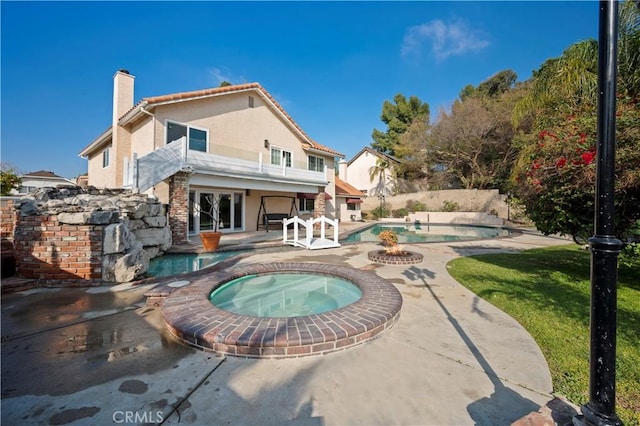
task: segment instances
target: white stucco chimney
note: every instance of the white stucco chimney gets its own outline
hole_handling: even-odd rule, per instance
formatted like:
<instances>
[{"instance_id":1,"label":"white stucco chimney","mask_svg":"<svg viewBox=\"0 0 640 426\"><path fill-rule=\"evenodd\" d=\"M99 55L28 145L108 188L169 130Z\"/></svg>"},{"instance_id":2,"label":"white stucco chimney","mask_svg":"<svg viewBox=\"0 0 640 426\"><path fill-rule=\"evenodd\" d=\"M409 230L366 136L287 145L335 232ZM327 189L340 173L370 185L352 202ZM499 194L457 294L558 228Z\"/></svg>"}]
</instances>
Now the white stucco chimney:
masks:
<instances>
[{"instance_id":1,"label":"white stucco chimney","mask_svg":"<svg viewBox=\"0 0 640 426\"><path fill-rule=\"evenodd\" d=\"M134 76L130 75L128 71L123 69L118 71L114 74L113 107L113 117L112 122L114 126L117 125L117 120L134 106Z\"/></svg>"},{"instance_id":2,"label":"white stucco chimney","mask_svg":"<svg viewBox=\"0 0 640 426\"><path fill-rule=\"evenodd\" d=\"M343 159L339 160L338 176L342 181L347 182L347 165L348 163Z\"/></svg>"}]
</instances>

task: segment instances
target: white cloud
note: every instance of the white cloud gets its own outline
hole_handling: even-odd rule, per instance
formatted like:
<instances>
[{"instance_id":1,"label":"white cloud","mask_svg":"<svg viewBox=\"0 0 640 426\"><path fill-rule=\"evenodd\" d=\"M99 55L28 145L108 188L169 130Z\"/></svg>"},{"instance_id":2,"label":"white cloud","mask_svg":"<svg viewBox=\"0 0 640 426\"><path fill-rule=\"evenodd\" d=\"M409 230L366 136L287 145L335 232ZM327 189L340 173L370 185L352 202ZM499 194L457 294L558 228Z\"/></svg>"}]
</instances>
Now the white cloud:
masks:
<instances>
[{"instance_id":1,"label":"white cloud","mask_svg":"<svg viewBox=\"0 0 640 426\"><path fill-rule=\"evenodd\" d=\"M232 84L243 84L247 82L246 78L240 75L234 75L230 70L225 67L220 68L218 67L213 67L206 69L215 86L218 86L221 82L226 81Z\"/></svg>"},{"instance_id":2,"label":"white cloud","mask_svg":"<svg viewBox=\"0 0 640 426\"><path fill-rule=\"evenodd\" d=\"M481 49L489 45L489 42L483 38L480 34L469 29L465 23L461 21L446 23L440 20L434 20L434 21L416 26L411 27L406 30L401 50L401 56L419 55L425 45L430 43L431 47L431 51L438 60L443 60L453 55L460 55L466 52Z\"/></svg>"}]
</instances>

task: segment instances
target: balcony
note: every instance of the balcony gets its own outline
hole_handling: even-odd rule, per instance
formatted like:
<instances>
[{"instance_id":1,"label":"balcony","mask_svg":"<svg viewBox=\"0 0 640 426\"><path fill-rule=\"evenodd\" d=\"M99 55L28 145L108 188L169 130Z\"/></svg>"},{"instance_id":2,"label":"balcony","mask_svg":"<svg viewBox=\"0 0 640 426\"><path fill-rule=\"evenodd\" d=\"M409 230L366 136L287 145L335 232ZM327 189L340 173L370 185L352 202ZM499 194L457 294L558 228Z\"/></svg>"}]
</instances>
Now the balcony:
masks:
<instances>
[{"instance_id":1,"label":"balcony","mask_svg":"<svg viewBox=\"0 0 640 426\"><path fill-rule=\"evenodd\" d=\"M323 186L328 183L326 166L321 173L304 168L305 163L293 164L294 168L269 164L263 160L263 153L245 151L231 147L220 146L214 147L214 153L206 153L187 149L187 141L184 137L139 158L135 154L132 160L126 162L124 173L124 186L136 189L142 192L180 171L187 171L198 174L213 175L243 179L251 179L305 185L314 185Z\"/></svg>"}]
</instances>

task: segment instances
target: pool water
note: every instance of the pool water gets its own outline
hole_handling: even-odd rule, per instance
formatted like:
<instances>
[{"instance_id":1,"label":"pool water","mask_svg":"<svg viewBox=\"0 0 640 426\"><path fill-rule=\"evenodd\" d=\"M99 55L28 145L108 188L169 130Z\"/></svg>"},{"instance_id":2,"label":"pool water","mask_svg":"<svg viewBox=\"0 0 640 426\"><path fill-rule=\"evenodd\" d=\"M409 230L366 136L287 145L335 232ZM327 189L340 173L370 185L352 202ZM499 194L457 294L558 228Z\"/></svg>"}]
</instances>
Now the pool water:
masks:
<instances>
[{"instance_id":1,"label":"pool water","mask_svg":"<svg viewBox=\"0 0 640 426\"><path fill-rule=\"evenodd\" d=\"M395 231L398 236L398 243L446 242L455 241L481 239L487 239L510 236L512 232L506 229L474 225L449 225L409 223L396 224L388 223L380 223L350 235L343 241L350 242L379 242L378 234L385 230Z\"/></svg>"},{"instance_id":2,"label":"pool water","mask_svg":"<svg viewBox=\"0 0 640 426\"><path fill-rule=\"evenodd\" d=\"M231 251L227 252L222 252L195 254L169 254L151 259L147 273L149 276L160 277L170 276L195 271L212 266L227 258L228 258L238 253Z\"/></svg>"},{"instance_id":3,"label":"pool water","mask_svg":"<svg viewBox=\"0 0 640 426\"><path fill-rule=\"evenodd\" d=\"M210 301L219 308L237 314L256 317L292 317L323 313L343 307L355 302L362 297L362 292L358 286L347 280L330 276L305 273L278 273L270 274L248 275L228 282L212 292L210 296Z\"/></svg>"}]
</instances>

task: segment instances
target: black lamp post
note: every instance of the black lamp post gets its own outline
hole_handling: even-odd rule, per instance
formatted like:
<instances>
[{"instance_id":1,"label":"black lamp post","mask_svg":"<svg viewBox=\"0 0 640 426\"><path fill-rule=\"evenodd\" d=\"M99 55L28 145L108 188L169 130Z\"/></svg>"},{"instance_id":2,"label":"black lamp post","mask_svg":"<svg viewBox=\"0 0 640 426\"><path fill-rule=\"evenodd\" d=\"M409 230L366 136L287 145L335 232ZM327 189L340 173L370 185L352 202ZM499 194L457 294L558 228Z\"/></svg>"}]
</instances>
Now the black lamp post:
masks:
<instances>
[{"instance_id":1,"label":"black lamp post","mask_svg":"<svg viewBox=\"0 0 640 426\"><path fill-rule=\"evenodd\" d=\"M380 220L382 216L383 212L383 206L385 202L385 194L382 192L378 194L379 202L380 202L379 211L379 215L378 220Z\"/></svg>"},{"instance_id":2,"label":"black lamp post","mask_svg":"<svg viewBox=\"0 0 640 426\"><path fill-rule=\"evenodd\" d=\"M589 239L591 255L590 356L589 402L582 407L582 415L574 418L574 425L618 426L623 424L615 413L616 330L617 322L617 259L622 247L621 241L614 236L614 209L616 98L618 7L616 0L599 1L599 34L597 156L594 236Z\"/></svg>"}]
</instances>

